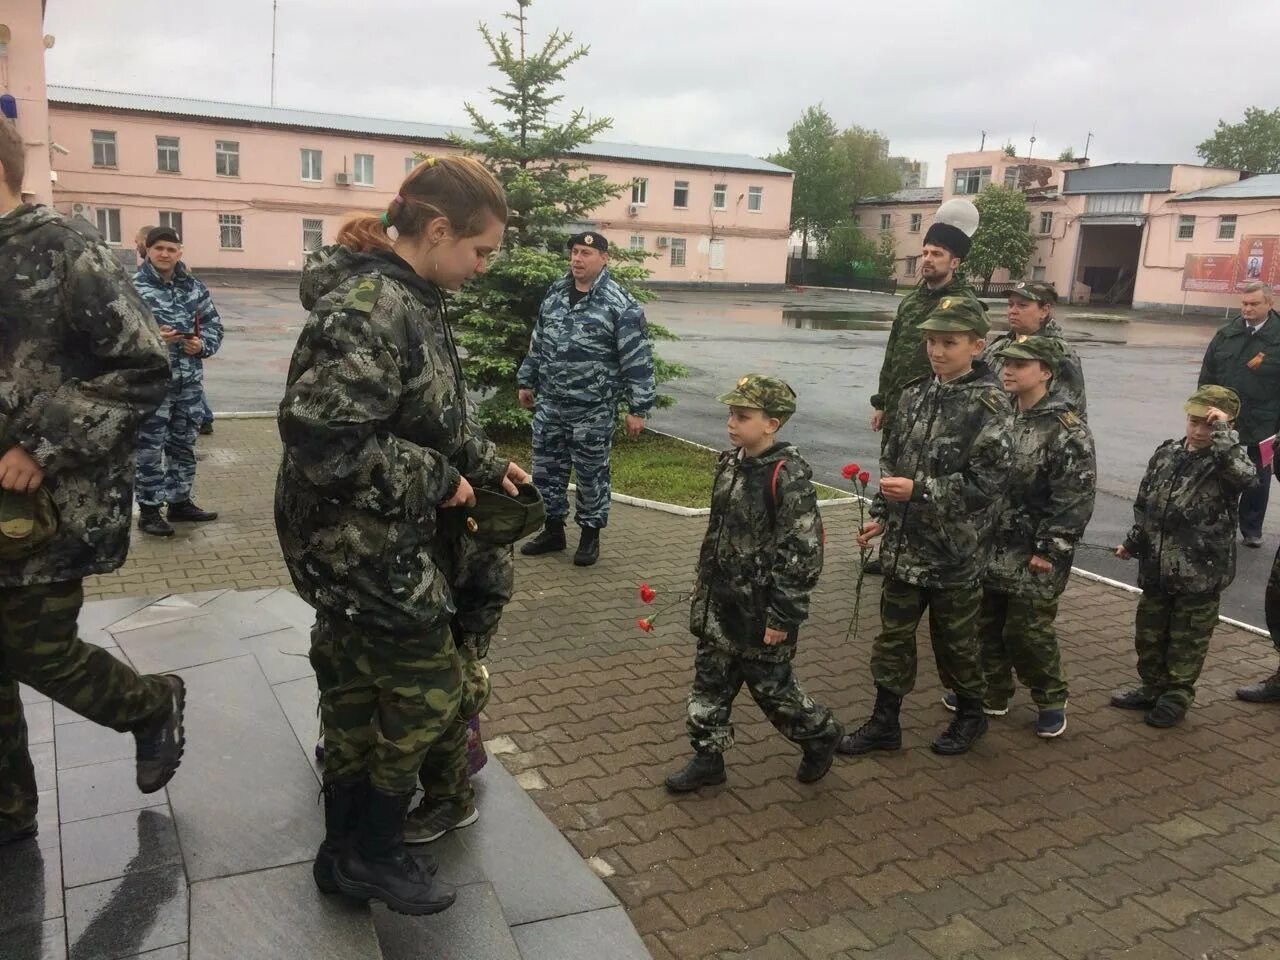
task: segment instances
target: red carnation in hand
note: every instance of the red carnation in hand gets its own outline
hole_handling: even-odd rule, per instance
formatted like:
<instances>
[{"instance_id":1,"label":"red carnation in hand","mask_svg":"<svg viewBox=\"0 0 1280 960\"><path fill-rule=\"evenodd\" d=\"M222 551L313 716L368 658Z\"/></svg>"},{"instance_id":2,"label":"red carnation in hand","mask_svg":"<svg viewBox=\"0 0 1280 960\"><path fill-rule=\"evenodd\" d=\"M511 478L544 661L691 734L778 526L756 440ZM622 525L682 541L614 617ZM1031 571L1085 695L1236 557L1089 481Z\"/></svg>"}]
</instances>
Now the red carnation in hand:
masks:
<instances>
[{"instance_id":1,"label":"red carnation in hand","mask_svg":"<svg viewBox=\"0 0 1280 960\"><path fill-rule=\"evenodd\" d=\"M847 463L842 469L842 476L847 480L852 480L859 474L860 468L857 463Z\"/></svg>"},{"instance_id":2,"label":"red carnation in hand","mask_svg":"<svg viewBox=\"0 0 1280 960\"><path fill-rule=\"evenodd\" d=\"M638 618L636 622L638 627L645 632L652 632L653 626L651 622L646 618Z\"/></svg>"},{"instance_id":3,"label":"red carnation in hand","mask_svg":"<svg viewBox=\"0 0 1280 960\"><path fill-rule=\"evenodd\" d=\"M646 583L640 585L639 595L643 603L648 604L652 603L656 596L656 592Z\"/></svg>"},{"instance_id":4,"label":"red carnation in hand","mask_svg":"<svg viewBox=\"0 0 1280 960\"><path fill-rule=\"evenodd\" d=\"M870 475L868 471L863 470L858 475L858 480L864 487L868 484L870 479Z\"/></svg>"}]
</instances>

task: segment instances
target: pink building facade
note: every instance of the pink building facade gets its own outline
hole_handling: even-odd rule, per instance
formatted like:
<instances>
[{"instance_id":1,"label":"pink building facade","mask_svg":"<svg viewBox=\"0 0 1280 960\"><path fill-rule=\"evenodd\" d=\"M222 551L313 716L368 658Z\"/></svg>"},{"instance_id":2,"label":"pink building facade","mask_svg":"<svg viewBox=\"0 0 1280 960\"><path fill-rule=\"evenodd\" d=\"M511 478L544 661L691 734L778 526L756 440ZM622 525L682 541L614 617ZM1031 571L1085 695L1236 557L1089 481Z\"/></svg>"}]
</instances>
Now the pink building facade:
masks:
<instances>
[{"instance_id":1,"label":"pink building facade","mask_svg":"<svg viewBox=\"0 0 1280 960\"><path fill-rule=\"evenodd\" d=\"M43 5L40 0L6 0L0 7L0 25L7 33L7 39L0 47L0 92L15 97L17 110L16 126L26 145L26 168L22 189L24 198L41 203L51 203L53 196L50 155L51 151L48 107L45 95L45 45L52 45L54 38L46 40L43 28Z\"/></svg>"},{"instance_id":2,"label":"pink building facade","mask_svg":"<svg viewBox=\"0 0 1280 960\"><path fill-rule=\"evenodd\" d=\"M50 86L49 122L53 138L70 152L55 158L58 180L53 202L61 211L91 220L111 244L129 248L139 227L161 223L175 226L184 238L185 258L194 269L299 270L306 251L332 241L343 219L352 212L384 209L419 156L458 153L444 127L241 105L182 100ZM583 150L591 174L629 185L623 195L600 208L580 227L598 229L613 243L648 250L654 280L670 283L777 285L783 282L791 191L791 172L749 157L618 145L617 155L604 143Z\"/></svg>"}]
</instances>

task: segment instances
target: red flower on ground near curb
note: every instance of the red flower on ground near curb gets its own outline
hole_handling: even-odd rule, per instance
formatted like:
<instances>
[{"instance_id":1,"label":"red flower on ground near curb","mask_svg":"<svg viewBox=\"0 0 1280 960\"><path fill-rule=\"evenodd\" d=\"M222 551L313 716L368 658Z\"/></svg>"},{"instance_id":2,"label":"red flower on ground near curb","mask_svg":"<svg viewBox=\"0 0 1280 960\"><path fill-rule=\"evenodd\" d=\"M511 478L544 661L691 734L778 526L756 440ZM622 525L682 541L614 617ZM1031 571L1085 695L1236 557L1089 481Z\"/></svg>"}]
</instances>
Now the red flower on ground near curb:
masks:
<instances>
[{"instance_id":1,"label":"red flower on ground near curb","mask_svg":"<svg viewBox=\"0 0 1280 960\"><path fill-rule=\"evenodd\" d=\"M652 603L656 596L656 592L646 583L642 583L639 590L640 598L646 605Z\"/></svg>"},{"instance_id":2,"label":"red flower on ground near curb","mask_svg":"<svg viewBox=\"0 0 1280 960\"><path fill-rule=\"evenodd\" d=\"M652 632L653 626L651 622L646 618L638 618L636 622L638 627L645 632Z\"/></svg>"}]
</instances>

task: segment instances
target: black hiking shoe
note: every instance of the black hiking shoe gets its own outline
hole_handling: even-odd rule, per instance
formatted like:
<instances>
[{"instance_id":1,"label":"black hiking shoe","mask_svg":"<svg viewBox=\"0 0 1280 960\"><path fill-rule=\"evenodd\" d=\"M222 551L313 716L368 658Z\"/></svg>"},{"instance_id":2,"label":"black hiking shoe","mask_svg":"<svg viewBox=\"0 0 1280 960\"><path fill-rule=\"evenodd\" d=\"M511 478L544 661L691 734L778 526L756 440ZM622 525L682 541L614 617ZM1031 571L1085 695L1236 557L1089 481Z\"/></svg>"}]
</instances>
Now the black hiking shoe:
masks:
<instances>
[{"instance_id":1,"label":"black hiking shoe","mask_svg":"<svg viewBox=\"0 0 1280 960\"><path fill-rule=\"evenodd\" d=\"M1237 698L1243 701L1258 703L1271 703L1280 702L1280 669L1277 672L1257 683L1238 688L1236 692Z\"/></svg>"},{"instance_id":2,"label":"black hiking shoe","mask_svg":"<svg viewBox=\"0 0 1280 960\"><path fill-rule=\"evenodd\" d=\"M579 544L573 559L574 566L590 566L595 564L599 557L599 544L600 530L596 528L582 527Z\"/></svg>"},{"instance_id":3,"label":"black hiking shoe","mask_svg":"<svg viewBox=\"0 0 1280 960\"><path fill-rule=\"evenodd\" d=\"M843 736L838 742L836 751L842 755L859 755L878 750L893 751L901 748L901 731L899 717L902 698L883 688L877 687L876 701L871 717L853 733Z\"/></svg>"},{"instance_id":4,"label":"black hiking shoe","mask_svg":"<svg viewBox=\"0 0 1280 960\"><path fill-rule=\"evenodd\" d=\"M988 729L988 722L979 699L958 697L956 711L948 727L931 745L933 752L942 755L957 755L967 752L973 745Z\"/></svg>"},{"instance_id":5,"label":"black hiking shoe","mask_svg":"<svg viewBox=\"0 0 1280 960\"><path fill-rule=\"evenodd\" d=\"M179 767L185 748L185 733L183 724L185 703L185 683L176 675L164 675L161 679L168 685L168 701L145 726L133 732L136 743L136 782L139 790L145 794L157 792L167 784Z\"/></svg>"},{"instance_id":6,"label":"black hiking shoe","mask_svg":"<svg viewBox=\"0 0 1280 960\"><path fill-rule=\"evenodd\" d=\"M1181 704L1161 698L1144 717L1145 722L1150 726L1157 728L1168 728L1176 726L1181 723L1187 713L1187 708Z\"/></svg>"},{"instance_id":7,"label":"black hiking shoe","mask_svg":"<svg viewBox=\"0 0 1280 960\"><path fill-rule=\"evenodd\" d=\"M547 519L541 532L531 540L523 545L520 551L523 556L534 556L552 552L558 552L566 549L565 526L563 519Z\"/></svg>"},{"instance_id":8,"label":"black hiking shoe","mask_svg":"<svg viewBox=\"0 0 1280 960\"><path fill-rule=\"evenodd\" d=\"M701 787L723 784L726 780L723 756L718 753L707 753L697 752L681 770L666 777L665 785L668 790L675 793L685 793L694 791Z\"/></svg>"},{"instance_id":9,"label":"black hiking shoe","mask_svg":"<svg viewBox=\"0 0 1280 960\"><path fill-rule=\"evenodd\" d=\"M218 519L218 513L201 509L191 501L187 500L182 502L170 504L167 511L168 521L179 522L209 522Z\"/></svg>"},{"instance_id":10,"label":"black hiking shoe","mask_svg":"<svg viewBox=\"0 0 1280 960\"><path fill-rule=\"evenodd\" d=\"M1115 694L1110 699L1110 704L1114 707L1121 709L1147 711L1156 705L1158 698L1142 688L1136 688Z\"/></svg>"},{"instance_id":11,"label":"black hiking shoe","mask_svg":"<svg viewBox=\"0 0 1280 960\"><path fill-rule=\"evenodd\" d=\"M797 770L796 777L800 783L812 783L821 780L829 771L833 763L837 748L843 738L843 729L837 722L834 726L834 733L827 740L805 749L803 758Z\"/></svg>"},{"instance_id":12,"label":"black hiking shoe","mask_svg":"<svg viewBox=\"0 0 1280 960\"><path fill-rule=\"evenodd\" d=\"M174 528L162 517L159 506L141 506L138 521L138 529L144 533L154 536L165 537L170 537L174 535Z\"/></svg>"}]
</instances>

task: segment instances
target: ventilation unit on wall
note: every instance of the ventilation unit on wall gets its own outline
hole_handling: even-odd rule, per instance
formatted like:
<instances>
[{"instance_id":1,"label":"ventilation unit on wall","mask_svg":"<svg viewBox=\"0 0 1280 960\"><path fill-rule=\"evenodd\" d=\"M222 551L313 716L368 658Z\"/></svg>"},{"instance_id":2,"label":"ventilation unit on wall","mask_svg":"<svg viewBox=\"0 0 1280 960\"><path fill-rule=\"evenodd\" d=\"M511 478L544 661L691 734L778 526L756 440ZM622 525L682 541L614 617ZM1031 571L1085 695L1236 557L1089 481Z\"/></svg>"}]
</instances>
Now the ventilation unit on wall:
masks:
<instances>
[{"instance_id":1,"label":"ventilation unit on wall","mask_svg":"<svg viewBox=\"0 0 1280 960\"><path fill-rule=\"evenodd\" d=\"M669 246L669 237L664 236L660 236L656 238L656 243L657 247L664 248Z\"/></svg>"},{"instance_id":2,"label":"ventilation unit on wall","mask_svg":"<svg viewBox=\"0 0 1280 960\"><path fill-rule=\"evenodd\" d=\"M338 185L350 185L352 181L349 173L345 172L337 172L335 175L335 183Z\"/></svg>"},{"instance_id":3,"label":"ventilation unit on wall","mask_svg":"<svg viewBox=\"0 0 1280 960\"><path fill-rule=\"evenodd\" d=\"M81 218L86 220L92 222L94 215L94 210L92 206L86 203L80 202L72 203L71 212L72 218Z\"/></svg>"},{"instance_id":4,"label":"ventilation unit on wall","mask_svg":"<svg viewBox=\"0 0 1280 960\"><path fill-rule=\"evenodd\" d=\"M638 215L639 211L639 205L633 203L628 206L628 215L634 217Z\"/></svg>"}]
</instances>

